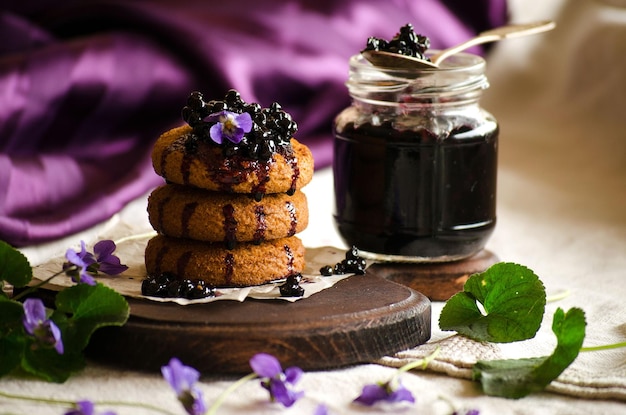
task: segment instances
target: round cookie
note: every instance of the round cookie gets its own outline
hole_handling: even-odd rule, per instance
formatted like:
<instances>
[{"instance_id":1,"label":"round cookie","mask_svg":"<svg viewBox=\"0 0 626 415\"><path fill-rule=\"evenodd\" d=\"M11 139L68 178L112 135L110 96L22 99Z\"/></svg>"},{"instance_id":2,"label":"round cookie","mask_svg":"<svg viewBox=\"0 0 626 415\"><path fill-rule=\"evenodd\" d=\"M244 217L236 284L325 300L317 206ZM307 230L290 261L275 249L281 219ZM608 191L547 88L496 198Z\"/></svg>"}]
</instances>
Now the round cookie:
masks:
<instances>
[{"instance_id":1,"label":"round cookie","mask_svg":"<svg viewBox=\"0 0 626 415\"><path fill-rule=\"evenodd\" d=\"M149 240L145 252L145 264L148 275L158 275L164 273L174 274L178 279L200 279L215 287L235 287L259 285L302 272L305 265L304 255L305 249L300 239L294 236L264 242L260 244L246 243L239 244L233 249L227 249L223 243L210 243L157 235Z\"/></svg>"},{"instance_id":2,"label":"round cookie","mask_svg":"<svg viewBox=\"0 0 626 415\"><path fill-rule=\"evenodd\" d=\"M153 169L168 182L184 185L189 185L213 191L256 194L285 193L292 193L309 183L312 179L314 167L312 154L307 146L298 142L295 138L291 139L291 154L274 153L269 161L252 160L239 156L225 157L220 146L197 139L192 146L187 142L193 139L193 129L186 125L168 131L161 135L155 143L152 154Z\"/></svg>"},{"instance_id":3,"label":"round cookie","mask_svg":"<svg viewBox=\"0 0 626 415\"><path fill-rule=\"evenodd\" d=\"M236 242L258 242L291 236L304 230L308 224L308 209L306 195L298 190L291 196L285 193L267 194L258 202L249 195L214 192L192 187L173 184L167 184L154 190L148 198L148 214L151 225L159 233L173 237L215 242L225 242L232 246Z\"/></svg>"}]
</instances>

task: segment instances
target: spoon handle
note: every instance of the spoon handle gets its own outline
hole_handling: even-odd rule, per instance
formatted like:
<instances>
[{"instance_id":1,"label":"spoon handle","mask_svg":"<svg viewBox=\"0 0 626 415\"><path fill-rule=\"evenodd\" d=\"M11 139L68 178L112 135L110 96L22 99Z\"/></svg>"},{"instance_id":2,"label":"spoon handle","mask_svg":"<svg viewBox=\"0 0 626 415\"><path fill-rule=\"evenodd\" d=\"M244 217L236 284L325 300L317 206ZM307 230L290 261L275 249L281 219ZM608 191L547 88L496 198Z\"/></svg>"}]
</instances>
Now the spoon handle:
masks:
<instances>
[{"instance_id":1,"label":"spoon handle","mask_svg":"<svg viewBox=\"0 0 626 415\"><path fill-rule=\"evenodd\" d=\"M554 21L540 21L538 22L523 24L515 24L507 25L481 32L475 37L456 46L443 50L435 55L431 56L431 61L436 65L448 57L470 47L480 44L492 42L508 38L523 36L540 33L551 30L555 27Z\"/></svg>"}]
</instances>

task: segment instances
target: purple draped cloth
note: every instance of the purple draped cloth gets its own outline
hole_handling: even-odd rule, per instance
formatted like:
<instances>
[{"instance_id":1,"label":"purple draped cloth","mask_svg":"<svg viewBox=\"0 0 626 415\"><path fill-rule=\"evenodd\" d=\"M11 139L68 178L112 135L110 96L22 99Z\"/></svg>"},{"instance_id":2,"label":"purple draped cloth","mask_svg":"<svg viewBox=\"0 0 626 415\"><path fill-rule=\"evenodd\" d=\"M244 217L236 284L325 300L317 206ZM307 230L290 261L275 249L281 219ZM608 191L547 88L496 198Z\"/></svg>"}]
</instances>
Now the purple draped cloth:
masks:
<instances>
[{"instance_id":1,"label":"purple draped cloth","mask_svg":"<svg viewBox=\"0 0 626 415\"><path fill-rule=\"evenodd\" d=\"M236 88L245 100L268 106L276 100L292 115L299 125L298 138L311 147L318 167L327 166L332 160L331 122L335 114L350 103L345 84L349 57L363 48L369 36L391 38L400 26L412 22L417 32L430 36L432 49L453 45L480 31L506 22L506 0L413 0L348 0L344 1L322 0L236 0L217 2L200 0L102 1L25 1L10 2L0 13L0 239L18 247L62 237L87 228L112 216L130 201L163 182L152 170L150 159L151 146L160 133L182 123L179 113L190 91L199 90L209 99L220 99L229 88Z\"/></svg>"}]
</instances>

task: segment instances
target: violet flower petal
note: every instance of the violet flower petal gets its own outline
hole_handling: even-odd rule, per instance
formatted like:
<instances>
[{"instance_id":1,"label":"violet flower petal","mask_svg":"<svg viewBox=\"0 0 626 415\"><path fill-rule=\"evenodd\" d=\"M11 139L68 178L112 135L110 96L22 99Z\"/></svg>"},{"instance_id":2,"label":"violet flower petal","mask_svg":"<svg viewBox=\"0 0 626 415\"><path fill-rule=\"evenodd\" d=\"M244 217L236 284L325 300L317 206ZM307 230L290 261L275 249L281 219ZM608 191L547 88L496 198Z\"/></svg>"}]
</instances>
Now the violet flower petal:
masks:
<instances>
[{"instance_id":1,"label":"violet flower petal","mask_svg":"<svg viewBox=\"0 0 626 415\"><path fill-rule=\"evenodd\" d=\"M46 318L46 314L45 307L40 299L30 298L25 300L23 305L24 311L23 323L26 330L30 335L33 335L36 329Z\"/></svg>"},{"instance_id":2,"label":"violet flower petal","mask_svg":"<svg viewBox=\"0 0 626 415\"><path fill-rule=\"evenodd\" d=\"M81 272L79 282L82 283L92 286L96 286L96 282L94 278L86 272Z\"/></svg>"},{"instance_id":3,"label":"violet flower petal","mask_svg":"<svg viewBox=\"0 0 626 415\"><path fill-rule=\"evenodd\" d=\"M97 262L96 259L92 253L88 252L87 253L85 241L83 240L80 241L81 245L81 251L77 254L79 258L81 258L82 262L87 267Z\"/></svg>"},{"instance_id":4,"label":"violet flower petal","mask_svg":"<svg viewBox=\"0 0 626 415\"><path fill-rule=\"evenodd\" d=\"M116 248L115 243L111 240L101 240L94 245L94 252L97 260L100 261L107 259L108 257L112 255Z\"/></svg>"},{"instance_id":5,"label":"violet flower petal","mask_svg":"<svg viewBox=\"0 0 626 415\"><path fill-rule=\"evenodd\" d=\"M361 393L354 401L367 406L371 406L378 402L386 399L388 394L386 390L382 386L374 384L369 384L364 386Z\"/></svg>"},{"instance_id":6,"label":"violet flower petal","mask_svg":"<svg viewBox=\"0 0 626 415\"><path fill-rule=\"evenodd\" d=\"M210 127L210 136L213 141L218 144L222 144L223 140L222 129L222 125L221 123L217 123Z\"/></svg>"},{"instance_id":7,"label":"violet flower petal","mask_svg":"<svg viewBox=\"0 0 626 415\"><path fill-rule=\"evenodd\" d=\"M117 275L122 273L128 269L128 266L122 264L119 258L112 256L108 261L104 262L100 262L99 271L105 274L110 275Z\"/></svg>"},{"instance_id":8,"label":"violet flower petal","mask_svg":"<svg viewBox=\"0 0 626 415\"><path fill-rule=\"evenodd\" d=\"M270 393L272 398L282 404L283 406L288 407L292 406L299 397L297 392L295 392L289 388L285 382L275 380L271 381L270 388Z\"/></svg>"},{"instance_id":9,"label":"violet flower petal","mask_svg":"<svg viewBox=\"0 0 626 415\"><path fill-rule=\"evenodd\" d=\"M80 268L86 268L88 265L83 261L83 257L78 253L72 249L71 248L66 251L66 255L65 256L68 261L72 264Z\"/></svg>"},{"instance_id":10,"label":"violet flower petal","mask_svg":"<svg viewBox=\"0 0 626 415\"><path fill-rule=\"evenodd\" d=\"M396 388L392 388L388 382L384 384L371 384L364 387L360 396L353 400L364 405L371 406L379 402L386 402L393 403L405 401L413 403L415 400L411 392L399 383Z\"/></svg>"},{"instance_id":11,"label":"violet flower petal","mask_svg":"<svg viewBox=\"0 0 626 415\"><path fill-rule=\"evenodd\" d=\"M388 396L387 402L400 402L404 401L414 403L415 399L410 391L400 384L399 387Z\"/></svg>"},{"instance_id":12,"label":"violet flower petal","mask_svg":"<svg viewBox=\"0 0 626 415\"><path fill-rule=\"evenodd\" d=\"M235 118L237 124L240 129L245 133L250 132L252 128L253 124L252 118L250 114L246 112L243 112L243 113L236 115Z\"/></svg>"},{"instance_id":13,"label":"violet flower petal","mask_svg":"<svg viewBox=\"0 0 626 415\"><path fill-rule=\"evenodd\" d=\"M96 285L95 281L88 273L88 268L90 264L96 262L92 255L86 252L84 242L81 240L81 252L79 253L70 248L66 252L65 256L68 262L78 267L78 273L66 271L66 274L70 275L73 281L79 283L84 283L90 285Z\"/></svg>"},{"instance_id":14,"label":"violet flower petal","mask_svg":"<svg viewBox=\"0 0 626 415\"><path fill-rule=\"evenodd\" d=\"M181 395L184 392L190 390L193 384L199 380L199 372L195 369L191 367L183 365L181 361L176 358L172 358L167 366L163 366L161 369L162 374L165 379L175 391L177 395Z\"/></svg>"},{"instance_id":15,"label":"violet flower petal","mask_svg":"<svg viewBox=\"0 0 626 415\"><path fill-rule=\"evenodd\" d=\"M76 409L73 409L65 413L65 415L96 415L95 410L95 406L92 402L87 400L83 400L76 403ZM112 411L107 411L100 414L102 415L117 415Z\"/></svg>"},{"instance_id":16,"label":"violet flower petal","mask_svg":"<svg viewBox=\"0 0 626 415\"><path fill-rule=\"evenodd\" d=\"M64 415L94 415L94 404L91 402L86 400L84 401L80 401L76 403L76 409L73 409L65 413L67 414Z\"/></svg>"},{"instance_id":17,"label":"violet flower petal","mask_svg":"<svg viewBox=\"0 0 626 415\"><path fill-rule=\"evenodd\" d=\"M298 367L290 367L285 370L286 382L293 384L297 383L303 375L303 370Z\"/></svg>"},{"instance_id":18,"label":"violet flower petal","mask_svg":"<svg viewBox=\"0 0 626 415\"><path fill-rule=\"evenodd\" d=\"M37 341L45 345L54 347L58 354L64 354L64 347L61 336L61 332L57 325L51 320L47 318L45 307L40 299L34 298L25 299L23 306L24 310L23 324L26 332L30 335L36 338Z\"/></svg>"},{"instance_id":19,"label":"violet flower petal","mask_svg":"<svg viewBox=\"0 0 626 415\"><path fill-rule=\"evenodd\" d=\"M58 354L63 354L64 352L64 345L62 341L61 334L61 332L57 325L56 325L53 321L49 320L47 321L48 329L54 340L54 347Z\"/></svg>"},{"instance_id":20,"label":"violet flower petal","mask_svg":"<svg viewBox=\"0 0 626 415\"><path fill-rule=\"evenodd\" d=\"M271 355L266 353L258 353L250 359L249 363L252 369L259 377L272 378L276 377L282 373L282 368L278 359Z\"/></svg>"},{"instance_id":21,"label":"violet flower petal","mask_svg":"<svg viewBox=\"0 0 626 415\"><path fill-rule=\"evenodd\" d=\"M183 365L181 361L176 358L172 358L167 366L163 366L161 369L163 376L174 390L179 400L189 415L201 415L206 412L206 408L201 391L193 385L198 381L200 375L198 371L191 367Z\"/></svg>"},{"instance_id":22,"label":"violet flower petal","mask_svg":"<svg viewBox=\"0 0 626 415\"><path fill-rule=\"evenodd\" d=\"M111 240L102 240L94 245L95 260L98 264L97 270L108 275L117 275L129 269L126 265L122 265L120 259L112 253L116 250L116 244Z\"/></svg>"}]
</instances>

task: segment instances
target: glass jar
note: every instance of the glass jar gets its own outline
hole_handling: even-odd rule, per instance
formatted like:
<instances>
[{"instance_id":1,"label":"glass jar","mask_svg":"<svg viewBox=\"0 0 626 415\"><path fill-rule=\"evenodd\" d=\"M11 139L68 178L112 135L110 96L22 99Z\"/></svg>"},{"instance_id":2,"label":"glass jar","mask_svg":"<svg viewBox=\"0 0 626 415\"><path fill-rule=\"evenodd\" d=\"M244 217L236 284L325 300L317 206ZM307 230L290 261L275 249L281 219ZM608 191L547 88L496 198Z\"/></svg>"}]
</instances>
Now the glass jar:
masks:
<instances>
[{"instance_id":1,"label":"glass jar","mask_svg":"<svg viewBox=\"0 0 626 415\"><path fill-rule=\"evenodd\" d=\"M473 255L482 249L493 231L496 221L496 192L498 124L493 116L480 107L479 99L489 83L485 75L485 62L481 57L467 53L460 53L445 60L439 68L416 69L380 68L371 65L360 54L351 57L348 87L353 103L337 116L334 123L334 159L333 164L335 203L334 219L339 233L348 246L356 246L363 256L377 260L405 262L438 262L459 260Z\"/></svg>"}]
</instances>

